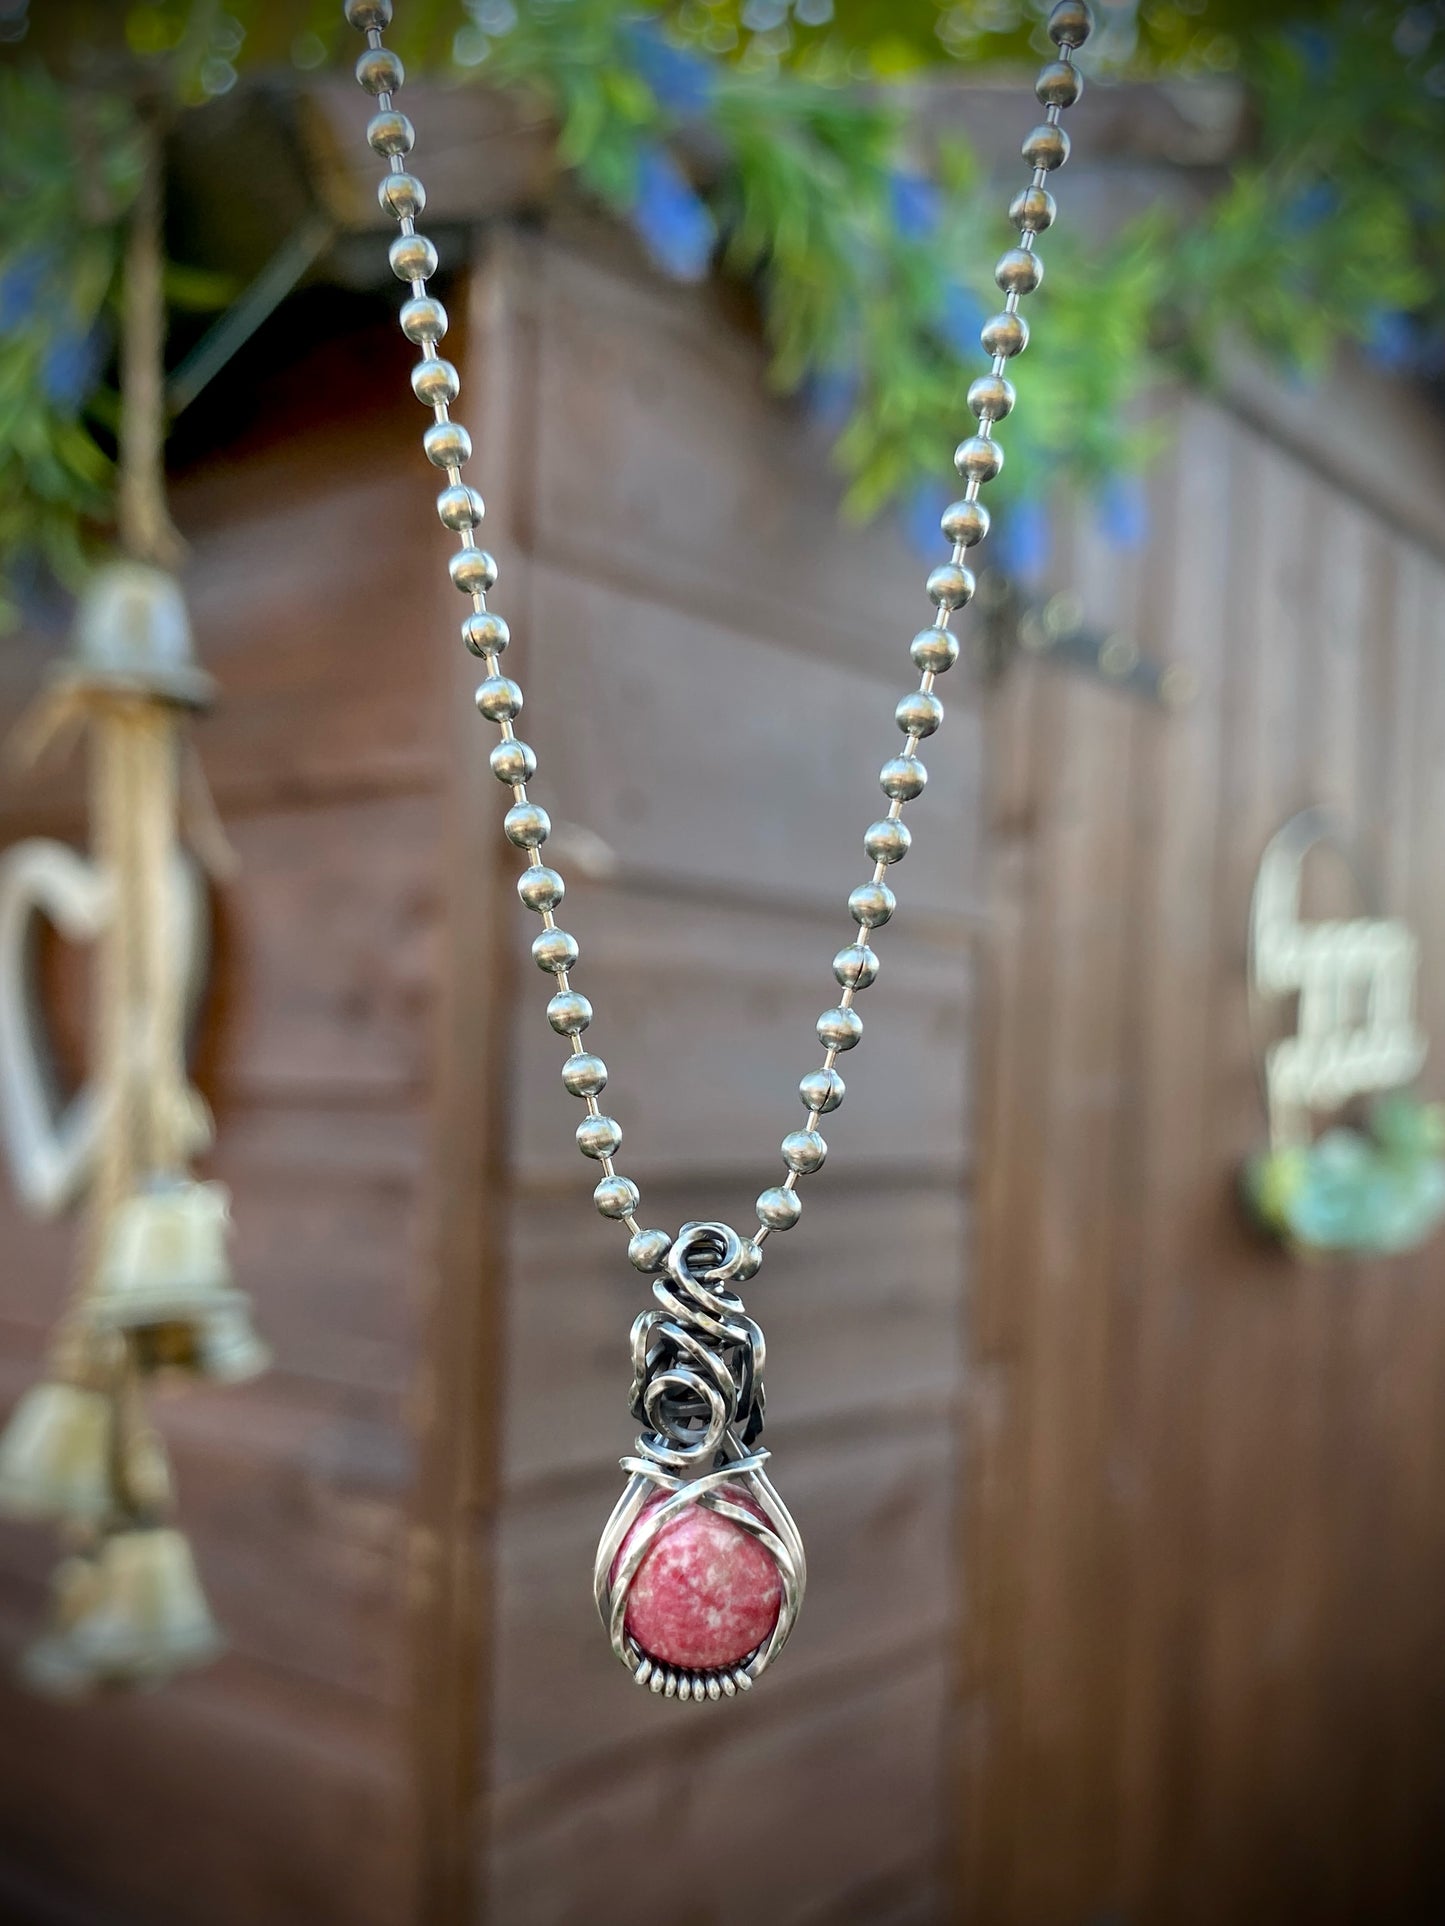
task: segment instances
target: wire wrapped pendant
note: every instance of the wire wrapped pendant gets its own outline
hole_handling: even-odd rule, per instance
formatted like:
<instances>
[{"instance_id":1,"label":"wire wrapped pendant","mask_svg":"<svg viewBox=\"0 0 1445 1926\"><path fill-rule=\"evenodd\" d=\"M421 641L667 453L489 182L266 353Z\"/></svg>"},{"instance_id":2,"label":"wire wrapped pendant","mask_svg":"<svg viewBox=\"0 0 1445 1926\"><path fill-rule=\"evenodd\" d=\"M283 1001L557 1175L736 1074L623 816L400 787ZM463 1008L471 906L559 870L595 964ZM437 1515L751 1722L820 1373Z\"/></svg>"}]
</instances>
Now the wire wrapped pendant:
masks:
<instances>
[{"instance_id":1,"label":"wire wrapped pendant","mask_svg":"<svg viewBox=\"0 0 1445 1926\"><path fill-rule=\"evenodd\" d=\"M632 1327L632 1414L643 1426L634 1454L620 1460L630 1478L599 1541L594 1571L594 1596L614 1652L640 1685L667 1697L716 1700L746 1691L782 1650L801 1608L806 1581L806 1557L796 1525L764 1469L769 1454L758 1446L764 1422L764 1338L733 1286L756 1266L757 1251L724 1224L694 1223L683 1226L652 1289L656 1303Z\"/></svg>"}]
</instances>

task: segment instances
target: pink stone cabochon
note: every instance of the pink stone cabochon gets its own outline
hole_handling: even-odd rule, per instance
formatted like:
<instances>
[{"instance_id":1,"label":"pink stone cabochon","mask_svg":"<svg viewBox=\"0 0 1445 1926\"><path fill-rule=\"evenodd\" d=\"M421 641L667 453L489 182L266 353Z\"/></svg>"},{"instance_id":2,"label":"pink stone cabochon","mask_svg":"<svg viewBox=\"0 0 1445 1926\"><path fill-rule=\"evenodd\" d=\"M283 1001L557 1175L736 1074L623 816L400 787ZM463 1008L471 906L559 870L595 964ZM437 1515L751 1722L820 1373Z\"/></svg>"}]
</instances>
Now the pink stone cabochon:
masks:
<instances>
[{"instance_id":1,"label":"pink stone cabochon","mask_svg":"<svg viewBox=\"0 0 1445 1926\"><path fill-rule=\"evenodd\" d=\"M782 1578L770 1553L742 1527L701 1506L693 1506L663 1528L642 1561L629 1593L625 1628L645 1653L662 1662L689 1669L709 1669L738 1664L769 1636L778 1620L783 1596ZM625 1538L613 1566L613 1574L649 1517L666 1500L660 1495L646 1504ZM727 1485L720 1493L766 1523L766 1513L744 1489Z\"/></svg>"}]
</instances>

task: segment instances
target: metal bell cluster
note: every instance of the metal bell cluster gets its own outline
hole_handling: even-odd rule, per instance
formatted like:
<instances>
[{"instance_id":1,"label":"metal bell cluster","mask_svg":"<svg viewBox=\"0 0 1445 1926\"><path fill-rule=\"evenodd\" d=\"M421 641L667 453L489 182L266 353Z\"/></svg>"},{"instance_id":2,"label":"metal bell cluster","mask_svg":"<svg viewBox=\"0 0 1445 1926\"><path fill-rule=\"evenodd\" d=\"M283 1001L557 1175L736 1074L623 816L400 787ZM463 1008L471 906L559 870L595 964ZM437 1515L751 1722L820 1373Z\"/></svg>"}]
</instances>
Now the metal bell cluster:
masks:
<instances>
[{"instance_id":1,"label":"metal bell cluster","mask_svg":"<svg viewBox=\"0 0 1445 1926\"><path fill-rule=\"evenodd\" d=\"M56 1576L50 1624L22 1659L21 1677L36 1690L69 1699L108 1687L152 1685L216 1657L224 1644L201 1589L188 1541L168 1520L171 1476L159 1438L140 1418L138 1384L168 1375L232 1383L264 1370L269 1354L253 1329L247 1298L234 1286L226 1248L228 1197L221 1185L185 1179L158 1184L131 1197L113 1214L94 1282L58 1346L59 1375L35 1386L20 1400L0 1441L0 1509L13 1516L59 1524L81 1540L84 1547L64 1560Z\"/></svg>"},{"instance_id":2,"label":"metal bell cluster","mask_svg":"<svg viewBox=\"0 0 1445 1926\"><path fill-rule=\"evenodd\" d=\"M189 1543L174 1523L172 1479L161 1439L145 1418L145 1394L160 1380L235 1383L265 1370L270 1356L254 1330L248 1298L235 1284L228 1252L229 1196L223 1185L193 1177L188 1164L211 1140L210 1118L188 1078L184 1046L189 1000L172 882L181 870L179 782L183 710L203 704L211 687L191 658L190 632L178 586L160 571L124 564L100 574L80 612L77 654L57 679L59 715L78 715L88 729L95 763L95 862L110 877L110 919L101 929L99 1043L90 1074L101 1124L86 1167L89 1184L81 1277L52 1344L48 1375L19 1399L0 1438L0 1513L58 1526L68 1550L55 1576L49 1624L22 1659L21 1676L38 1691L69 1698L108 1688L152 1686L218 1655L223 1642L203 1593Z\"/></svg>"}]
</instances>

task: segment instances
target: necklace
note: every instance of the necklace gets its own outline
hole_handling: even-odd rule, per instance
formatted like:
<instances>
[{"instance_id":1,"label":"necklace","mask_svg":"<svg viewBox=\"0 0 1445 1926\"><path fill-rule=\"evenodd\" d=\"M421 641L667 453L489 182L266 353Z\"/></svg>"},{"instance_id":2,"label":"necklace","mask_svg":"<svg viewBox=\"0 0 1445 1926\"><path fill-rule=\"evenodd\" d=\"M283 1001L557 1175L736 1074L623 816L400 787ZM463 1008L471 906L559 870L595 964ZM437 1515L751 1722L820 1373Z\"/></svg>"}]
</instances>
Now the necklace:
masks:
<instances>
[{"instance_id":1,"label":"necklace","mask_svg":"<svg viewBox=\"0 0 1445 1926\"><path fill-rule=\"evenodd\" d=\"M569 1043L562 1082L586 1109L576 1133L579 1150L602 1170L593 1194L599 1213L627 1227L629 1261L652 1279L653 1304L632 1325L630 1412L643 1428L622 1466L629 1480L601 1536L594 1567L594 1597L615 1654L640 1685L669 1698L713 1701L745 1692L781 1651L801 1609L807 1575L802 1537L767 1474L763 1448L765 1339L736 1288L758 1273L766 1240L800 1221L800 1179L821 1167L828 1151L818 1126L846 1097L837 1062L863 1035L855 1000L879 975L873 937L897 907L886 877L911 846L902 811L926 786L919 745L944 719L935 684L960 655L949 623L975 592L966 553L984 540L991 520L979 492L1004 466L994 429L1016 404L1005 369L1030 338L1019 302L1043 280L1036 238L1054 223L1056 202L1044 183L1070 154L1060 115L1083 91L1074 57L1093 25L1085 0L1060 0L1047 25L1059 55L1041 70L1034 89L1047 114L1021 147L1033 177L1009 207L1021 241L1001 256L994 275L1006 302L980 335L992 365L967 391L977 428L955 451L965 493L941 518L953 554L925 582L936 614L910 645L919 682L894 711L904 745L879 774L888 810L863 836L873 874L848 897L856 935L832 960L840 996L816 1024L824 1059L798 1085L807 1120L781 1140L785 1177L757 1197L757 1229L747 1237L720 1223L686 1223L675 1237L639 1222L640 1190L615 1167L623 1132L600 1107L609 1069L582 1041L594 1011L570 980L580 945L556 920L565 882L541 855L551 829L546 811L528 795L538 759L514 728L524 695L500 665L511 636L505 619L487 606L498 565L475 541L484 503L460 475L473 450L467 430L449 414L460 387L457 369L437 352L448 318L426 285L439 266L435 245L416 229L426 190L407 164L415 129L393 103L405 77L400 59L382 44L393 0L346 0L346 18L367 37L356 78L377 104L366 139L388 165L378 196L401 228L388 253L394 274L411 289L399 315L403 332L420 351L411 387L434 417L423 438L426 455L447 479L436 500L439 519L460 541L449 563L452 582L470 600L461 639L485 667L476 706L499 730L489 766L512 796L502 828L525 862L517 887L522 903L542 920L531 956L556 985L545 1012L552 1029Z\"/></svg>"}]
</instances>

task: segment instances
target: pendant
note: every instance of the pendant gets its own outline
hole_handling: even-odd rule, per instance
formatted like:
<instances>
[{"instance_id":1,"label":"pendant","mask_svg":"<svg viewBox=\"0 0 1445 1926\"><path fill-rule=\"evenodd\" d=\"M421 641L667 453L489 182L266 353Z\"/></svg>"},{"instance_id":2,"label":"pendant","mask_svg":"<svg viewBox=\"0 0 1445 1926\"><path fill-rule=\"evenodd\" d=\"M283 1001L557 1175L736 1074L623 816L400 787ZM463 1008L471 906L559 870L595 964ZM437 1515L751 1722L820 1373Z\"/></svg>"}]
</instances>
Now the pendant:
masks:
<instances>
[{"instance_id":1,"label":"pendant","mask_svg":"<svg viewBox=\"0 0 1445 1926\"><path fill-rule=\"evenodd\" d=\"M639 1316L632 1329L632 1414L643 1426L634 1454L620 1460L629 1479L599 1541L594 1573L595 1600L614 1652L639 1685L668 1698L716 1700L746 1691L782 1650L801 1608L806 1581L805 1551L794 1521L764 1470L769 1454L758 1446L764 1419L764 1336L732 1286L756 1267L757 1251L724 1224L685 1224L652 1287L656 1305Z\"/></svg>"}]
</instances>

